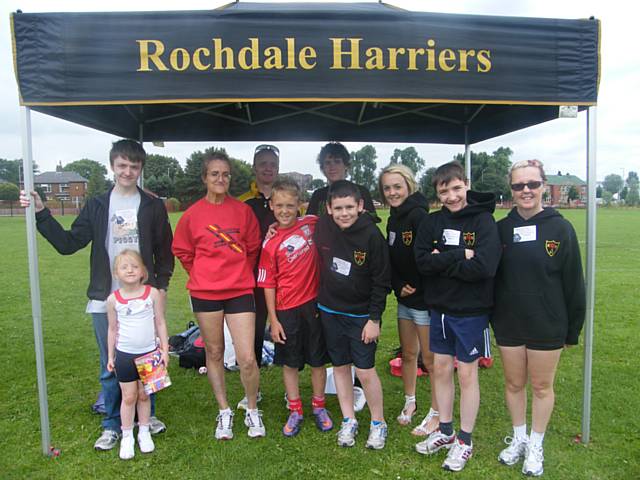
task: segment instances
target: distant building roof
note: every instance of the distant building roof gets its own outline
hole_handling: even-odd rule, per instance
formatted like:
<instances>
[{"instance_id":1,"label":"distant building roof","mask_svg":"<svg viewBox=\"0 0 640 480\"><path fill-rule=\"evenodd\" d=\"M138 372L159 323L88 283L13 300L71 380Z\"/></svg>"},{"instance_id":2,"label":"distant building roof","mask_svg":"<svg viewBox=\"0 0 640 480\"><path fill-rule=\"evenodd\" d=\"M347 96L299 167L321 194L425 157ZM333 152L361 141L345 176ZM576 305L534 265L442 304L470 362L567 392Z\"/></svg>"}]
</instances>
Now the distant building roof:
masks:
<instances>
[{"instance_id":1,"label":"distant building roof","mask_svg":"<svg viewBox=\"0 0 640 480\"><path fill-rule=\"evenodd\" d=\"M574 175L567 174L565 175L547 175L547 179L546 183L549 185L569 185L582 186L586 185L586 182L582 180L578 177Z\"/></svg>"},{"instance_id":2,"label":"distant building roof","mask_svg":"<svg viewBox=\"0 0 640 480\"><path fill-rule=\"evenodd\" d=\"M34 183L39 184L55 184L75 182L81 182L88 183L88 180L83 177L75 172L60 171L62 172L53 171L55 172L44 172L41 174L35 175L34 179Z\"/></svg>"}]
</instances>

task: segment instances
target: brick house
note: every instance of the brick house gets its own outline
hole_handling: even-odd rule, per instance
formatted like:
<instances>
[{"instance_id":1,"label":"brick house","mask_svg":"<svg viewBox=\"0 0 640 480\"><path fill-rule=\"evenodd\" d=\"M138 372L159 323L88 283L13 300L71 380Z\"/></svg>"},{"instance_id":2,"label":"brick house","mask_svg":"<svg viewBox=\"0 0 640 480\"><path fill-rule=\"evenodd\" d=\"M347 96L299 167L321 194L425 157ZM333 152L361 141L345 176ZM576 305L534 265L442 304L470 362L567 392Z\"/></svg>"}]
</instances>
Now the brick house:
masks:
<instances>
[{"instance_id":1,"label":"brick house","mask_svg":"<svg viewBox=\"0 0 640 480\"><path fill-rule=\"evenodd\" d=\"M75 172L56 171L54 172L45 172L41 174L35 175L34 180L35 187L41 187L46 194L47 200L67 200L83 202L85 198L88 184L88 180Z\"/></svg>"},{"instance_id":2,"label":"brick house","mask_svg":"<svg viewBox=\"0 0 640 480\"><path fill-rule=\"evenodd\" d=\"M547 181L545 185L545 202L551 205L569 205L568 194L572 186L575 187L578 193L578 199L573 201L574 204L585 204L587 196L587 183L576 176L568 174L562 175L560 171L557 175L547 175Z\"/></svg>"}]
</instances>

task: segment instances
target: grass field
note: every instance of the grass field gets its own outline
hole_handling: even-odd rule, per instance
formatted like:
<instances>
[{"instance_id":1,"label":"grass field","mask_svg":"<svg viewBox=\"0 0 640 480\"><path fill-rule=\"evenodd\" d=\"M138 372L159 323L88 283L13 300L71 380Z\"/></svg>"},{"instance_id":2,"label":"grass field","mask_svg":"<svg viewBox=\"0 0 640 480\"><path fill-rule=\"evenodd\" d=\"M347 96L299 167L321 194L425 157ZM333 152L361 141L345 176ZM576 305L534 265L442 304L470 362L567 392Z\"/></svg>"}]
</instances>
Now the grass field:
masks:
<instances>
[{"instance_id":1,"label":"grass field","mask_svg":"<svg viewBox=\"0 0 640 480\"><path fill-rule=\"evenodd\" d=\"M170 368L174 385L158 395L158 414L168 425L168 432L156 438L156 452L123 463L116 451L96 453L92 446L100 431L100 419L89 411L99 388L97 351L89 317L85 313L89 248L67 258L58 255L40 236L38 240L44 335L52 442L63 453L56 459L41 455L38 406L24 218L0 218L0 292L0 478L142 478L148 476L185 479L213 476L226 479L349 478L411 479L415 478L506 479L523 477L517 468L504 467L496 461L504 436L510 433L510 422L503 398L503 380L499 356L493 368L481 371L481 406L474 436L475 456L460 475L441 471L442 455L429 459L415 453L410 428L397 426L395 419L403 404L402 380L389 374L388 361L398 344L394 318L396 301L390 295L376 362L385 393L385 413L390 427L387 447L382 451L367 451L364 447L369 417L365 411L358 417L363 428L355 448L342 450L335 443L335 433L320 434L309 419L298 437L286 440L279 431L286 417L280 369L262 369L263 409L268 438L248 440L240 415L236 416L236 439L227 443L214 441L215 402L205 376L179 368L176 360ZM640 270L640 210L602 210L598 211L596 317L595 315L591 443L587 446L573 442L581 427L583 349L582 344L563 353L556 384L556 407L545 441L545 479L640 479L640 387L638 379L640 332L638 318L640 299L637 281ZM170 335L182 330L191 318L185 286L186 276L178 264L169 295L168 318ZM580 238L584 238L586 211L574 210L562 212L573 222ZM227 373L230 402L235 403L242 396L238 373ZM418 397L420 416L428 406L425 379L420 379ZM327 397L334 420L339 420L339 409L335 397ZM310 390L308 375L303 374L302 391L307 404ZM74 218L67 215L60 220L68 226Z\"/></svg>"}]
</instances>

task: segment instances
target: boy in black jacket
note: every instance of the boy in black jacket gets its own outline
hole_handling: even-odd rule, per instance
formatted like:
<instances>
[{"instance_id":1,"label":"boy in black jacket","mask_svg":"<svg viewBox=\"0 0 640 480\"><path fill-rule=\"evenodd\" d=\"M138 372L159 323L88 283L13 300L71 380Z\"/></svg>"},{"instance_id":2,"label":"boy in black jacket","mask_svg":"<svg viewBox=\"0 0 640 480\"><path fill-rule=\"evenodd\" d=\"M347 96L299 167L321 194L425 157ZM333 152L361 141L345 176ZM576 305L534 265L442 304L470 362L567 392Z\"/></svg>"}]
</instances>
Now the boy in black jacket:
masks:
<instances>
[{"instance_id":1,"label":"boy in black jacket","mask_svg":"<svg viewBox=\"0 0 640 480\"><path fill-rule=\"evenodd\" d=\"M333 183L328 191L327 214L320 217L314 236L321 262L318 301L328 352L334 367L334 377L343 420L338 436L338 445L345 447L353 447L358 429L353 403L353 381L351 375L351 364L355 366L358 377L362 383L371 415L371 426L366 448L384 449L387 432L383 414L382 385L375 369L375 353L380 330L380 322L386 303L386 297L390 290L390 268L388 250L383 236L369 215L360 215L363 210L363 202L358 186L342 179Z\"/></svg>"},{"instance_id":2,"label":"boy in black jacket","mask_svg":"<svg viewBox=\"0 0 640 480\"><path fill-rule=\"evenodd\" d=\"M416 444L416 450L423 454L432 454L443 448L450 450L442 466L445 470L461 471L473 452L471 437L479 406L480 396L477 370L479 356L488 356L489 340L487 327L493 304L493 282L502 251L494 218L495 195L470 191L463 167L456 161L441 166L436 170L433 181L438 197L443 206L441 210L432 214L421 224L415 246L416 263L425 280L425 300L431 311L431 326L430 347L435 356L434 380L440 413L440 426L424 441ZM457 435L453 432L452 417L455 392L454 377L454 358L458 360L458 379L460 386L460 429Z\"/></svg>"},{"instance_id":3,"label":"boy in black jacket","mask_svg":"<svg viewBox=\"0 0 640 480\"><path fill-rule=\"evenodd\" d=\"M124 249L133 249L139 252L149 273L148 284L160 290L164 302L170 278L173 272L174 260L171 250L172 234L165 206L161 200L151 196L136 186L145 163L146 153L140 144L133 140L121 140L113 143L109 156L111 169L114 173L115 185L111 190L88 200L69 230L65 230L52 215L35 192L21 193L21 206L28 207L32 198L35 208L37 229L61 255L71 255L91 243L90 268L90 278L87 294L89 300L85 312L91 314L100 356L100 378L106 413L102 421L102 433L93 446L98 451L111 450L121 437L121 425L120 414L121 392L114 372L109 372L106 367L108 358L107 344L108 322L106 310L106 298L119 287L112 275L112 266L116 255ZM151 423L147 426L152 435L166 431L165 424L155 417L155 403L152 395Z\"/></svg>"}]
</instances>

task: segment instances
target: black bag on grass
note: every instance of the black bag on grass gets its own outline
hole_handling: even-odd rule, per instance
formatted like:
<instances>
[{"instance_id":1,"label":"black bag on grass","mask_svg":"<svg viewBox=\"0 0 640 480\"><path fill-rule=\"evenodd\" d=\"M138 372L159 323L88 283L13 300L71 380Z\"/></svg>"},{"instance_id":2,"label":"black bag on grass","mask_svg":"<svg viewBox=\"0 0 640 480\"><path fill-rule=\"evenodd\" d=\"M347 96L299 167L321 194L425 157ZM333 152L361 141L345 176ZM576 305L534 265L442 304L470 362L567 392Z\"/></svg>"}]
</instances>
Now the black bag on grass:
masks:
<instances>
[{"instance_id":1,"label":"black bag on grass","mask_svg":"<svg viewBox=\"0 0 640 480\"><path fill-rule=\"evenodd\" d=\"M206 360L204 344L200 335L199 327L192 322L189 322L187 330L169 338L170 353L179 356L179 366L185 368L193 368L198 369L206 365Z\"/></svg>"}]
</instances>

